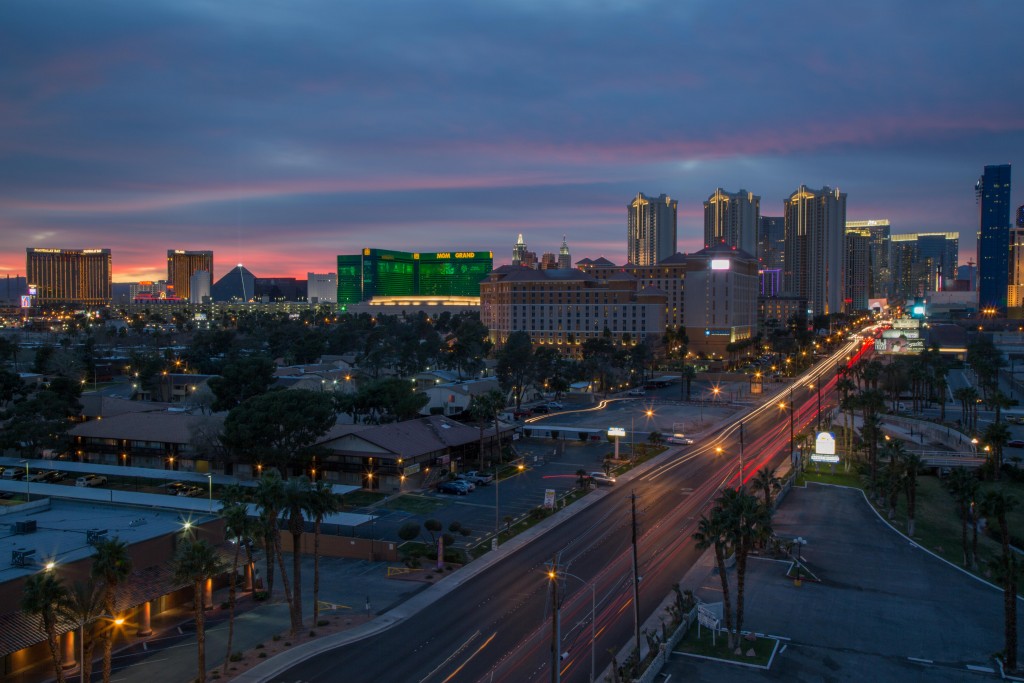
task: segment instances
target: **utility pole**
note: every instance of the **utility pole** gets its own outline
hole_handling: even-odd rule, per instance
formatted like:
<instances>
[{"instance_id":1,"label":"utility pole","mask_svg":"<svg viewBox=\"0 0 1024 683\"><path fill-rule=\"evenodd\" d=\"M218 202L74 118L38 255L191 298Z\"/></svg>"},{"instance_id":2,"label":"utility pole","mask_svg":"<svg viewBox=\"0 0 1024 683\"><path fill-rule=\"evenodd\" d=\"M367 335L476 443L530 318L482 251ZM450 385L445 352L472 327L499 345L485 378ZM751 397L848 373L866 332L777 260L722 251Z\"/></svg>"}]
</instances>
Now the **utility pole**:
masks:
<instances>
[{"instance_id":1,"label":"utility pole","mask_svg":"<svg viewBox=\"0 0 1024 683\"><path fill-rule=\"evenodd\" d=\"M821 375L819 371L817 378L817 431L820 432L821 430Z\"/></svg>"},{"instance_id":2,"label":"utility pole","mask_svg":"<svg viewBox=\"0 0 1024 683\"><path fill-rule=\"evenodd\" d=\"M740 474L739 487L742 488L744 484L744 424L741 420L739 425L740 447Z\"/></svg>"},{"instance_id":3,"label":"utility pole","mask_svg":"<svg viewBox=\"0 0 1024 683\"><path fill-rule=\"evenodd\" d=\"M635 643L637 660L639 663L641 657L640 648L640 617L639 594L639 586L640 578L638 572L638 564L636 502L636 495L634 490L631 494L632 540L633 589Z\"/></svg>"},{"instance_id":4,"label":"utility pole","mask_svg":"<svg viewBox=\"0 0 1024 683\"><path fill-rule=\"evenodd\" d=\"M550 679L552 683L560 683L560 664L561 660L560 643L561 639L560 632L560 606L558 582L558 557L557 552L552 558L550 574L552 589L552 623L551 664L552 668Z\"/></svg>"},{"instance_id":5,"label":"utility pole","mask_svg":"<svg viewBox=\"0 0 1024 683\"><path fill-rule=\"evenodd\" d=\"M789 400L790 422L790 449L791 463L793 462L795 446L794 427L794 405L793 390L791 385ZM799 468L795 468L798 473Z\"/></svg>"}]
</instances>

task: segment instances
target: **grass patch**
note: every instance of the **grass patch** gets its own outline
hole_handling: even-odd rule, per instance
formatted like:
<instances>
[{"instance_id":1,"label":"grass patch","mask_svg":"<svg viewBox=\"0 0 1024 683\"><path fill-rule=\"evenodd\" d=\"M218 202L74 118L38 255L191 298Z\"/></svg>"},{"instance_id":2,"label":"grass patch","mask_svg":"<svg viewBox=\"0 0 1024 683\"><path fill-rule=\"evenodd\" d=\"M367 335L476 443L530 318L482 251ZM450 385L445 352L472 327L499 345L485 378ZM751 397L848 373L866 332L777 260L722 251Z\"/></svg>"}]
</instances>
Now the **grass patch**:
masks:
<instances>
[{"instance_id":1,"label":"grass patch","mask_svg":"<svg viewBox=\"0 0 1024 683\"><path fill-rule=\"evenodd\" d=\"M386 498L387 494L378 492L359 490L341 496L343 503L346 508L356 508L368 506Z\"/></svg>"},{"instance_id":2,"label":"grass patch","mask_svg":"<svg viewBox=\"0 0 1024 683\"><path fill-rule=\"evenodd\" d=\"M847 486L858 488L862 488L860 477L856 472L852 471L848 473L844 473L841 468L837 468L836 474L830 473L826 468L816 472L811 466L802 471L796 485L803 485L809 482Z\"/></svg>"},{"instance_id":3,"label":"grass patch","mask_svg":"<svg viewBox=\"0 0 1024 683\"><path fill-rule=\"evenodd\" d=\"M445 506L443 502L430 498L413 494L404 494L392 500L383 506L388 509L422 515L427 514Z\"/></svg>"},{"instance_id":4,"label":"grass patch","mask_svg":"<svg viewBox=\"0 0 1024 683\"><path fill-rule=\"evenodd\" d=\"M714 636L711 630L705 627L700 628L700 636L698 636L698 626L695 622L690 628L685 637L678 644L674 650L681 652L728 661L739 662L766 667L777 643L774 639L760 638L752 642L741 638L741 649L743 654L738 655L728 648L728 635L723 631ZM749 657L744 653L753 648L755 655Z\"/></svg>"}]
</instances>

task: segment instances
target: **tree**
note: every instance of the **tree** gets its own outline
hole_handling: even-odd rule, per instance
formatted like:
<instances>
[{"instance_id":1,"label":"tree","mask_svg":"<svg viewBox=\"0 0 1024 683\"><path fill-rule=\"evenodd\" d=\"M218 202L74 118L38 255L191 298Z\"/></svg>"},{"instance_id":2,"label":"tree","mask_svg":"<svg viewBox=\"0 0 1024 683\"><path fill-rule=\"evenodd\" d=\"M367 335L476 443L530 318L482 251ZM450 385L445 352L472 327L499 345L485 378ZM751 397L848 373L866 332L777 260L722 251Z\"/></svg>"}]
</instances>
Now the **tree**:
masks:
<instances>
[{"instance_id":1,"label":"tree","mask_svg":"<svg viewBox=\"0 0 1024 683\"><path fill-rule=\"evenodd\" d=\"M212 546L204 540L183 539L172 561L172 569L175 581L182 583L191 583L193 587L194 615L196 630L198 666L198 683L206 683L205 644L205 612L203 602L203 585L205 581L225 572L226 566Z\"/></svg>"},{"instance_id":2,"label":"tree","mask_svg":"<svg viewBox=\"0 0 1024 683\"><path fill-rule=\"evenodd\" d=\"M409 381L398 378L385 378L360 384L358 390L353 394L338 394L335 399L335 404L338 411L351 415L356 423L363 422L371 424L381 424L412 419L418 416L420 410L430 401L424 393L410 391Z\"/></svg>"},{"instance_id":3,"label":"tree","mask_svg":"<svg viewBox=\"0 0 1024 683\"><path fill-rule=\"evenodd\" d=\"M697 529L692 536L695 542L695 547L699 550L705 550L713 548L722 590L723 602L723 615L730 648L734 647L731 600L727 571L725 564L726 552L729 547L729 536L724 511L717 505L706 515L702 515L697 524Z\"/></svg>"},{"instance_id":4,"label":"tree","mask_svg":"<svg viewBox=\"0 0 1024 683\"><path fill-rule=\"evenodd\" d=\"M221 515L225 521L225 530L228 537L234 539L234 549L231 572L229 582L229 618L227 644L225 658L222 668L222 675L226 675L232 649L234 630L237 578L240 552L243 545L248 548L247 539L253 530L248 515L248 507L242 487L237 484L233 484L224 489L221 499Z\"/></svg>"},{"instance_id":5,"label":"tree","mask_svg":"<svg viewBox=\"0 0 1024 683\"><path fill-rule=\"evenodd\" d=\"M781 490L781 479L777 476L775 469L770 470L766 468L761 468L755 475L751 481L751 487L753 491L762 493L763 497L763 503L766 509L770 511L773 509L773 495Z\"/></svg>"},{"instance_id":6,"label":"tree","mask_svg":"<svg viewBox=\"0 0 1024 683\"><path fill-rule=\"evenodd\" d=\"M287 520L289 532L292 538L292 557L293 561L292 574L293 589L290 606L291 624L291 633L295 636L303 626L301 594L302 596L301 574L302 536L305 530L305 522L304 513L310 510L310 481L304 475L287 481L284 487L284 499L283 510L287 512ZM282 566L282 580L284 580L284 570Z\"/></svg>"},{"instance_id":7,"label":"tree","mask_svg":"<svg viewBox=\"0 0 1024 683\"><path fill-rule=\"evenodd\" d=\"M586 470L581 468L576 471L577 481L577 485L581 490L585 490L589 487L590 479L588 474Z\"/></svg>"},{"instance_id":8,"label":"tree","mask_svg":"<svg viewBox=\"0 0 1024 683\"><path fill-rule=\"evenodd\" d=\"M397 533L400 539L407 542L415 539L421 534L421 523L411 520L402 524Z\"/></svg>"},{"instance_id":9,"label":"tree","mask_svg":"<svg viewBox=\"0 0 1024 683\"><path fill-rule=\"evenodd\" d=\"M96 546L96 551L91 570L91 575L100 585L103 591L103 605L108 615L115 615L118 589L121 583L131 574L132 566L127 544L115 537L100 541ZM111 660L113 641L113 634L108 630L104 630L100 639L103 646L103 682L109 683L111 674Z\"/></svg>"},{"instance_id":10,"label":"tree","mask_svg":"<svg viewBox=\"0 0 1024 683\"><path fill-rule=\"evenodd\" d=\"M963 561L963 566L967 568L972 566L973 562L968 543L967 529L970 512L980 483L973 473L963 468L954 468L946 480L946 487L957 504L958 514L961 520Z\"/></svg>"},{"instance_id":11,"label":"tree","mask_svg":"<svg viewBox=\"0 0 1024 683\"><path fill-rule=\"evenodd\" d=\"M1000 578L1004 589L1004 648L1003 657L1006 668L1010 671L1015 671L1017 664L1017 590L1020 571L1020 564L1010 547L1010 533L1007 521L1008 514L1017 507L1017 499L1000 491L987 491L982 503L982 512L987 518L996 517L1001 547L1001 555L990 564Z\"/></svg>"},{"instance_id":12,"label":"tree","mask_svg":"<svg viewBox=\"0 0 1024 683\"><path fill-rule=\"evenodd\" d=\"M681 369L681 378L685 384L686 398L687 402L691 400L691 386L692 382L696 377L696 372L693 366L689 365L683 365Z\"/></svg>"},{"instance_id":13,"label":"tree","mask_svg":"<svg viewBox=\"0 0 1024 683\"><path fill-rule=\"evenodd\" d=\"M493 390L484 394L473 396L469 406L469 412L478 423L479 433L479 460L478 469L484 469L484 431L486 426L490 424L494 427L496 437L498 433L498 426L496 418L497 413L506 405L501 392Z\"/></svg>"},{"instance_id":14,"label":"tree","mask_svg":"<svg viewBox=\"0 0 1024 683\"><path fill-rule=\"evenodd\" d=\"M1003 451L1011 436L1009 429L1005 423L998 422L989 424L986 428L983 434L983 438L990 449L991 454L989 463L995 480L999 480L1001 473L1003 461Z\"/></svg>"},{"instance_id":15,"label":"tree","mask_svg":"<svg viewBox=\"0 0 1024 683\"><path fill-rule=\"evenodd\" d=\"M888 506L888 520L894 520L899 494L904 487L906 472L905 463L906 451L902 441L894 439L886 442L883 452L888 461L882 470L886 487Z\"/></svg>"},{"instance_id":16,"label":"tree","mask_svg":"<svg viewBox=\"0 0 1024 683\"><path fill-rule=\"evenodd\" d=\"M735 622L736 634L733 643L737 647L742 632L745 592L745 576L748 556L751 551L772 535L771 514L755 496L748 494L743 487L737 489L726 489L715 503L723 512L726 534L735 550L737 587L736 600L736 618Z\"/></svg>"},{"instance_id":17,"label":"tree","mask_svg":"<svg viewBox=\"0 0 1024 683\"><path fill-rule=\"evenodd\" d=\"M920 455L913 452L908 452L904 457L904 470L906 499L907 503L908 525L908 536L913 537L915 533L916 519L916 508L917 476L922 471L923 465Z\"/></svg>"},{"instance_id":18,"label":"tree","mask_svg":"<svg viewBox=\"0 0 1024 683\"><path fill-rule=\"evenodd\" d=\"M48 571L32 575L25 583L21 600L21 608L24 612L40 617L40 628L47 637L47 642L58 683L64 683L65 679L56 631L59 612L67 601L68 593L60 579Z\"/></svg>"},{"instance_id":19,"label":"tree","mask_svg":"<svg viewBox=\"0 0 1024 683\"><path fill-rule=\"evenodd\" d=\"M232 409L225 420L223 443L241 459L251 463L260 463L278 468L283 478L288 476L288 466L304 467L312 454L312 445L334 425L336 420L333 400L326 394L304 390L280 390L253 397Z\"/></svg>"},{"instance_id":20,"label":"tree","mask_svg":"<svg viewBox=\"0 0 1024 683\"><path fill-rule=\"evenodd\" d=\"M59 614L64 618L79 626L83 635L86 631L85 627L95 622L104 615L103 602L103 591L98 584L91 580L84 582L76 582L67 594L67 598L60 607ZM80 664L82 674L81 679L85 681L91 681L91 671L95 642L94 638L90 638L82 643L82 656Z\"/></svg>"},{"instance_id":21,"label":"tree","mask_svg":"<svg viewBox=\"0 0 1024 683\"><path fill-rule=\"evenodd\" d=\"M314 521L314 571L313 594L313 626L319 625L319 601L320 573L319 569L321 528L324 518L337 512L342 508L338 497L334 494L333 487L328 481L320 480L315 482L311 490L308 503L310 512Z\"/></svg>"},{"instance_id":22,"label":"tree","mask_svg":"<svg viewBox=\"0 0 1024 683\"><path fill-rule=\"evenodd\" d=\"M279 546L278 537L279 533L278 522L281 511L284 504L284 483L276 471L271 470L263 474L256 487L253 497L253 501L259 510L259 520L258 531L263 538L267 581L266 586L268 597L273 595L274 573L274 565ZM286 579L283 579L288 602L292 601Z\"/></svg>"},{"instance_id":23,"label":"tree","mask_svg":"<svg viewBox=\"0 0 1024 683\"><path fill-rule=\"evenodd\" d=\"M536 380L536 366L532 344L529 334L523 331L516 331L511 333L504 344L498 351L496 355L497 362L496 375L503 390L512 395L513 401L517 410L521 407L523 397L529 385Z\"/></svg>"},{"instance_id":24,"label":"tree","mask_svg":"<svg viewBox=\"0 0 1024 683\"><path fill-rule=\"evenodd\" d=\"M227 411L243 403L247 400L265 393L273 382L274 364L270 359L264 356L242 356L231 359L223 366L218 377L211 378L208 383L216 398L211 407L214 412Z\"/></svg>"}]
</instances>

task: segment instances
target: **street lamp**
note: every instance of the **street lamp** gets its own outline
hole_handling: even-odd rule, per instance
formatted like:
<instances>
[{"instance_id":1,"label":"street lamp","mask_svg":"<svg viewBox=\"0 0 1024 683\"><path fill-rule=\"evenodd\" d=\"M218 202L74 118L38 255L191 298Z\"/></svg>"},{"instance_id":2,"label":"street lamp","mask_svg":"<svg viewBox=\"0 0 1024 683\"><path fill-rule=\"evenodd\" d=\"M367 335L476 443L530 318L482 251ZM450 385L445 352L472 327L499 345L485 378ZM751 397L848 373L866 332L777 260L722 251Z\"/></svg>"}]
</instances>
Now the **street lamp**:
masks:
<instances>
[{"instance_id":1,"label":"street lamp","mask_svg":"<svg viewBox=\"0 0 1024 683\"><path fill-rule=\"evenodd\" d=\"M85 683L84 672L85 674L84 659L84 635L86 626L96 621L103 620L107 621L118 627L122 626L125 622L124 617L116 617L105 614L101 614L87 620L83 620L79 626L80 635L79 650L79 665L80 673L79 677L80 683Z\"/></svg>"},{"instance_id":2,"label":"street lamp","mask_svg":"<svg viewBox=\"0 0 1024 683\"><path fill-rule=\"evenodd\" d=\"M588 582L582 578L569 572L563 571L559 573L553 569L548 571L548 578L552 581L556 581L562 576L574 578L590 588L592 593L591 608L591 663L590 682L594 683L595 679L595 655L596 633L596 584L592 582ZM557 662L561 662L561 652L557 653L555 668L559 669ZM560 603L556 608L555 617L560 620ZM560 624L555 624L556 632L560 633ZM560 641L558 644L560 649Z\"/></svg>"},{"instance_id":3,"label":"street lamp","mask_svg":"<svg viewBox=\"0 0 1024 683\"><path fill-rule=\"evenodd\" d=\"M205 473L208 479L209 489L209 512L213 513L212 512L212 473Z\"/></svg>"},{"instance_id":4,"label":"street lamp","mask_svg":"<svg viewBox=\"0 0 1024 683\"><path fill-rule=\"evenodd\" d=\"M797 563L797 576L793 583L797 586L802 585L802 546L806 544L807 540L802 537L798 537L793 540L797 547L798 554Z\"/></svg>"}]
</instances>

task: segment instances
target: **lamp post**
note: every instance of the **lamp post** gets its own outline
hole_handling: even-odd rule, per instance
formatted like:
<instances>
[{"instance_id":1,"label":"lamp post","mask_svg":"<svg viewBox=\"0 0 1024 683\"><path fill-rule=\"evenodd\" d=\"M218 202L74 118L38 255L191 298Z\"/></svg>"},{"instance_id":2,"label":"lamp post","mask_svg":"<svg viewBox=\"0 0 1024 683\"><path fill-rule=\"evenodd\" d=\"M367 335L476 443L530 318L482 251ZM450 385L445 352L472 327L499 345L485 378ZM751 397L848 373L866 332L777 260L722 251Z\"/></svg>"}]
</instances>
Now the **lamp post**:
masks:
<instances>
[{"instance_id":1,"label":"lamp post","mask_svg":"<svg viewBox=\"0 0 1024 683\"><path fill-rule=\"evenodd\" d=\"M821 376L819 371L817 378L816 386L817 392L817 431L821 432Z\"/></svg>"},{"instance_id":2,"label":"lamp post","mask_svg":"<svg viewBox=\"0 0 1024 683\"><path fill-rule=\"evenodd\" d=\"M205 473L208 479L209 489L209 512L213 513L212 512L212 473Z\"/></svg>"},{"instance_id":3,"label":"lamp post","mask_svg":"<svg viewBox=\"0 0 1024 683\"><path fill-rule=\"evenodd\" d=\"M79 630L80 634L79 651L79 677L80 683L85 683L84 672L85 674L84 657L84 635L86 626L98 620L105 620L110 622L116 626L122 626L125 622L124 617L114 617L110 615L102 614L88 620L84 620L80 625Z\"/></svg>"},{"instance_id":4,"label":"lamp post","mask_svg":"<svg viewBox=\"0 0 1024 683\"><path fill-rule=\"evenodd\" d=\"M591 663L590 682L594 683L595 679L595 655L596 633L596 585L592 582L589 583L580 577L565 571L557 572L554 568L548 572L549 579L556 582L560 576L564 576L574 578L580 581L591 589L592 596L591 605ZM556 619L560 619L560 605L556 605ZM561 653L559 651L557 661L561 662ZM560 625L556 625L556 629L560 634Z\"/></svg>"},{"instance_id":5,"label":"lamp post","mask_svg":"<svg viewBox=\"0 0 1024 683\"><path fill-rule=\"evenodd\" d=\"M806 544L807 540L802 537L798 537L793 540L797 547L798 554L797 565L797 576L793 583L797 586L802 585L802 546Z\"/></svg>"}]
</instances>

